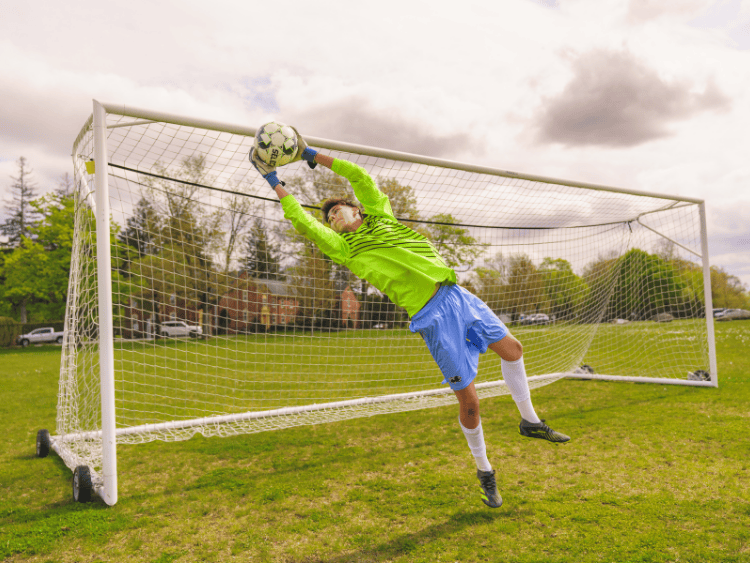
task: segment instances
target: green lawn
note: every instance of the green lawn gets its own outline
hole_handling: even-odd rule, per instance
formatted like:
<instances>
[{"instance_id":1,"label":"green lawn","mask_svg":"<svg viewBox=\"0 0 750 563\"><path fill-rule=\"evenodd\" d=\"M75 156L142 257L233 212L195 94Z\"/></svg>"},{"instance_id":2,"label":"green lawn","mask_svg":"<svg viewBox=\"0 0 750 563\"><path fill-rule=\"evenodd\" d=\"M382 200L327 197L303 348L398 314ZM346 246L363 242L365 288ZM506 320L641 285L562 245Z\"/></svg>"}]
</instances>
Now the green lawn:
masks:
<instances>
[{"instance_id":1,"label":"green lawn","mask_svg":"<svg viewBox=\"0 0 750 563\"><path fill-rule=\"evenodd\" d=\"M716 324L720 387L716 389L567 380L532 391L536 409L552 426L573 436L572 442L559 446L518 436L518 412L508 396L483 400L482 415L489 455L497 471L505 505L496 511L481 504L474 466L452 406L232 437L119 446L119 503L111 508L99 500L87 505L74 504L70 490L71 472L54 454L46 459L34 458L34 439L39 428L54 430L61 348L48 346L0 351L0 429L7 438L0 452L0 559L8 561L267 561L271 562L512 561L521 562L750 561L750 320ZM592 347L599 364L617 366L631 353L645 363L649 347L638 344L608 360L605 341ZM682 340L678 322L658 328L655 338ZM544 329L527 329L522 338L531 357L534 339L544 340ZM189 346L209 345L197 342L169 343L177 362ZM134 345L121 353L122 362L136 352ZM627 327L602 327L625 336Z\"/></svg>"}]
</instances>

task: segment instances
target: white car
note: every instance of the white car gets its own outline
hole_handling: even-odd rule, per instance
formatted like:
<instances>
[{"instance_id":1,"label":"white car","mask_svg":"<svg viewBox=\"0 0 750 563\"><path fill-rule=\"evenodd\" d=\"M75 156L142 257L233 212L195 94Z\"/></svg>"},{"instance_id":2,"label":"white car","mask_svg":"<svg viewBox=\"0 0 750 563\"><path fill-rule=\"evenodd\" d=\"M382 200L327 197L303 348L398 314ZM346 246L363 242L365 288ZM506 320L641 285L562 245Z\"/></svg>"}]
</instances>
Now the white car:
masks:
<instances>
[{"instance_id":1,"label":"white car","mask_svg":"<svg viewBox=\"0 0 750 563\"><path fill-rule=\"evenodd\" d=\"M161 323L159 332L162 337L196 337L202 335L202 327L195 325L190 325L183 321L168 321Z\"/></svg>"},{"instance_id":2,"label":"white car","mask_svg":"<svg viewBox=\"0 0 750 563\"><path fill-rule=\"evenodd\" d=\"M750 318L750 311L739 309L726 309L721 315L714 317L720 321L741 320Z\"/></svg>"},{"instance_id":3,"label":"white car","mask_svg":"<svg viewBox=\"0 0 750 563\"><path fill-rule=\"evenodd\" d=\"M18 336L16 340L17 343L24 347L34 344L51 342L55 342L62 345L64 333L62 331L57 332L51 327L45 327L36 329L26 334Z\"/></svg>"}]
</instances>

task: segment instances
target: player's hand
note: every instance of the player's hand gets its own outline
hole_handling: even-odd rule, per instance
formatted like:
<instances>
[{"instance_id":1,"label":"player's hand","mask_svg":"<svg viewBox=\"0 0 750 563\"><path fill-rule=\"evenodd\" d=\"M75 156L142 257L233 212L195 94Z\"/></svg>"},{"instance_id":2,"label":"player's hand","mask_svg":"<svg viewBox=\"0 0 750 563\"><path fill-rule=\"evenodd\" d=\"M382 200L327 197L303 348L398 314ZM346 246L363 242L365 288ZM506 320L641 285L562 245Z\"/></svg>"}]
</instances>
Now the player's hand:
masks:
<instances>
[{"instance_id":1,"label":"player's hand","mask_svg":"<svg viewBox=\"0 0 750 563\"><path fill-rule=\"evenodd\" d=\"M310 168L314 169L317 164L314 159L317 152L309 147L307 143L304 139L294 127L292 127L297 137L298 149L297 153L291 162L295 162L301 160L305 160Z\"/></svg>"},{"instance_id":2,"label":"player's hand","mask_svg":"<svg viewBox=\"0 0 750 563\"><path fill-rule=\"evenodd\" d=\"M266 179L273 189L280 184L285 187L285 183L280 180L277 175L276 168L263 162L255 152L253 146L249 153L249 159L258 172Z\"/></svg>"}]
</instances>

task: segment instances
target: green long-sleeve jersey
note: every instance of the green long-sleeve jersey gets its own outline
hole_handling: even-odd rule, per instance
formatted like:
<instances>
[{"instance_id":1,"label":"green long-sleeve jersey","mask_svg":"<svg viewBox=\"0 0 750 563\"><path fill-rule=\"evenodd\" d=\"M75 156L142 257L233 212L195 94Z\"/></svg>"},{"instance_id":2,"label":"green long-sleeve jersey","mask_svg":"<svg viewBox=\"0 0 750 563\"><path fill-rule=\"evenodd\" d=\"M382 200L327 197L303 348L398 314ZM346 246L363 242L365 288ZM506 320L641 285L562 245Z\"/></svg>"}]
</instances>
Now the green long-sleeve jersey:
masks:
<instances>
[{"instance_id":1,"label":"green long-sleeve jersey","mask_svg":"<svg viewBox=\"0 0 750 563\"><path fill-rule=\"evenodd\" d=\"M447 282L456 283L456 274L445 262L431 242L423 235L398 222L393 213L388 197L378 189L374 181L364 169L353 163L340 159L335 159L332 166L334 172L348 179L365 211L363 224L353 233L338 233L323 225L303 209L294 197L289 195L281 199L286 219L290 220L298 232L316 244L320 250L337 263L345 265L357 276L366 280L385 294L396 304L406 309L411 318L427 303L434 292L437 283Z\"/></svg>"}]
</instances>

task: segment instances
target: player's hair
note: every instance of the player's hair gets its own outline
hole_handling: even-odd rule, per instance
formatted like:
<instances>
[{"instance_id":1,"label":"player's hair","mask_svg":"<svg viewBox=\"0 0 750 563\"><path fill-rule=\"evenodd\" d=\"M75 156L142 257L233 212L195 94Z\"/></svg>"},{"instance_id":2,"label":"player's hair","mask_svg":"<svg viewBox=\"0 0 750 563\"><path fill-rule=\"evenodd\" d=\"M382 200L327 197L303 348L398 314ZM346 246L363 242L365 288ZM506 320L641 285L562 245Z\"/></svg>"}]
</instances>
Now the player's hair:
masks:
<instances>
[{"instance_id":1,"label":"player's hair","mask_svg":"<svg viewBox=\"0 0 750 563\"><path fill-rule=\"evenodd\" d=\"M362 213L361 209L354 203L351 200L345 199L330 198L323 203L321 210L325 224L329 222L328 217L330 210L337 205L342 204L355 208L360 210L360 213Z\"/></svg>"}]
</instances>

